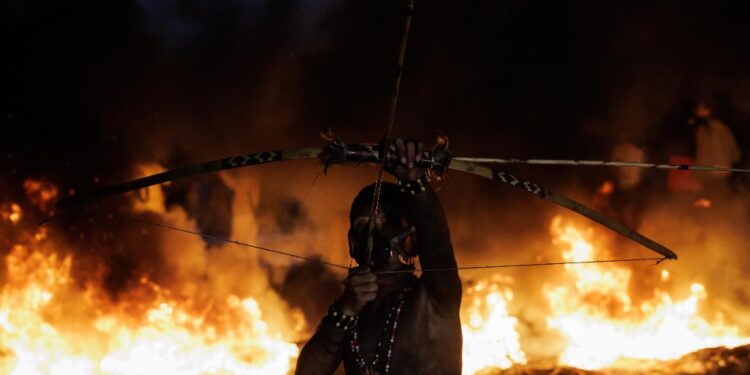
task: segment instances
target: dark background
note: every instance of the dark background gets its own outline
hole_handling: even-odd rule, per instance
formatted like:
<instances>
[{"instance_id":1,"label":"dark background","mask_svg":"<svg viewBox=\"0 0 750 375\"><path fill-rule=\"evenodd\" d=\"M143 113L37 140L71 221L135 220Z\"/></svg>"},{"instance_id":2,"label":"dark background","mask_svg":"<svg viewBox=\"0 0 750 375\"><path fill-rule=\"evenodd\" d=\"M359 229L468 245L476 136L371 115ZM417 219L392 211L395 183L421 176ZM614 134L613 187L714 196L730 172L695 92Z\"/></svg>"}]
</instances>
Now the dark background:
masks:
<instances>
[{"instance_id":1,"label":"dark background","mask_svg":"<svg viewBox=\"0 0 750 375\"><path fill-rule=\"evenodd\" d=\"M405 1L309 1L143 0L139 1L4 1L0 10L3 33L0 178L0 198L5 201L23 196L22 182L29 177L51 181L64 194L132 179L134 163L153 160L172 166L263 150L321 146L320 132L330 128L347 142L376 142L385 132L396 57L405 15ZM454 155L497 157L607 159L613 144L625 141L644 146L652 162L666 162L665 150L672 140L689 137L686 122L692 102L706 99L734 132L742 148L750 142L750 47L744 2L690 1L635 2L449 1L417 0L394 134L432 141L438 129L450 136ZM449 212L463 212L452 224L461 228L467 243L494 229L489 214L466 225L460 218L475 216L475 209L507 210L506 224L546 231L548 219L541 220L537 209L548 203L518 197L520 193L496 194L498 187L456 178L452 186L474 185L444 197ZM545 167L513 169L555 190L592 192L605 177L606 170ZM317 213L292 199L290 204L314 217ZM284 187L278 176L264 182L265 186ZM342 194L343 207L356 190ZM467 191L483 199L465 199ZM293 173L295 167L275 167Z\"/></svg>"},{"instance_id":2,"label":"dark background","mask_svg":"<svg viewBox=\"0 0 750 375\"><path fill-rule=\"evenodd\" d=\"M4 179L38 175L56 179L57 184L93 187L92 175L100 176L101 183L120 181L123 172L135 160L164 160L179 147L194 161L265 149L320 145L318 133L330 127L349 142L374 141L384 134L390 90L404 13L404 1L222 1L142 1L107 2L5 1L2 6L3 47L1 120ZM742 146L748 142L747 123L750 111L750 46L743 2L685 1L639 2L417 1L395 134L431 139L438 128L451 136L455 154L508 157L605 158L612 142L630 141L657 149L683 124L691 100L710 97L718 113L735 132Z\"/></svg>"}]
</instances>

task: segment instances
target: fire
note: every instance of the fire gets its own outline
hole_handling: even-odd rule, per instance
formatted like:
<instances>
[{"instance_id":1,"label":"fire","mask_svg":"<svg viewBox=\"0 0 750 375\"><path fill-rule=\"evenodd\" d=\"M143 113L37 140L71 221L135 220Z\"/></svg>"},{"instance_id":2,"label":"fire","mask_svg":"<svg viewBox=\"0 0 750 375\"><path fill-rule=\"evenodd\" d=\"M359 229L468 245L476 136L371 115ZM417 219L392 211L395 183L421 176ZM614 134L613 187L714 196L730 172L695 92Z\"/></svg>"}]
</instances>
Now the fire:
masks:
<instances>
[{"instance_id":1,"label":"fire","mask_svg":"<svg viewBox=\"0 0 750 375\"><path fill-rule=\"evenodd\" d=\"M290 374L299 352L299 339L311 336L307 327L278 317L300 313L287 307L264 280L269 276L258 271L255 289L224 287L243 282L248 275L243 267L254 264L254 253L231 253L222 248L207 252L199 239L164 239L164 250L170 257L169 267L180 268L178 282L163 285L144 274L125 292L113 300L97 276L79 279L74 272L78 259L57 240L52 229L33 227L4 251L0 305L0 374ZM739 328L723 320L722 315L702 316L699 308L708 300L708 288L697 281L681 287L675 281L678 270L653 268L654 292L645 298L634 294L629 285L636 276L631 268L615 263L570 265L559 268L561 278L543 285L540 310L549 309L542 318L524 315L526 332L519 333L520 318L513 315L514 279L500 274L464 283L465 292L461 312L463 343L463 374L477 374L500 369L529 366L556 358L559 365L588 369L646 369L656 361L669 361L700 349L720 346L733 347L750 343L750 338L742 337ZM582 230L558 217L552 221L553 246L561 251L564 261L580 261L612 257L590 229ZM13 203L0 205L0 231L19 233L33 216L33 206L43 212L58 189L39 181L28 180L25 184L29 206ZM183 212L165 211L161 190L154 187L134 201L134 211L155 213L184 227L192 225ZM544 340L544 359L523 348L529 327L542 327L564 338L563 346ZM220 273L221 279L198 280L211 265ZM243 214L245 229L254 227L253 214ZM238 263L243 275L228 274ZM252 197L237 206L252 207ZM160 165L141 166L158 172ZM677 298L669 293L673 289L685 297Z\"/></svg>"},{"instance_id":2,"label":"fire","mask_svg":"<svg viewBox=\"0 0 750 375\"><path fill-rule=\"evenodd\" d=\"M100 276L75 277L76 256L48 234L47 228L31 228L25 220L19 204L2 205L1 231L7 233L27 230L10 248L4 249L0 273L4 281L0 288L0 373L14 375L43 374L287 374L291 372L299 350L296 342L305 327L302 323L283 326L289 321L301 322L301 316L272 297L273 292L238 294L236 289L216 287L214 279L192 280L193 290L206 290L205 295L191 295L186 289L157 284L146 275L115 298L106 290ZM42 212L50 208L58 190L48 183L29 179L24 183L29 203ZM193 248L195 253L205 253L198 239L182 239L179 245L183 259ZM164 208L142 204L140 211L151 209L165 215ZM231 259L233 255L224 249L216 249L213 254ZM245 273L242 282L254 281ZM242 265L253 263L241 260L233 262Z\"/></svg>"},{"instance_id":3,"label":"fire","mask_svg":"<svg viewBox=\"0 0 750 375\"><path fill-rule=\"evenodd\" d=\"M594 264L590 265L567 265L564 270L571 281L570 285L548 286L544 290L552 311L547 320L549 327L561 331L569 342L560 357L560 363L584 369L594 369L623 366L627 359L670 360L702 348L720 346L732 347L750 343L750 338L740 337L738 327L727 324L718 316L711 322L700 316L698 312L699 304L707 298L706 288L700 283L691 284L689 297L676 301L666 292L659 289L655 290L654 297L638 304L634 303L628 288L633 275L631 269L611 264ZM563 256L566 260L575 261L600 258L607 255L595 249L590 240L592 232L583 232L571 225L563 225L561 217L553 220L552 229L557 244L564 247ZM669 272L662 272L661 281L669 280Z\"/></svg>"},{"instance_id":4,"label":"fire","mask_svg":"<svg viewBox=\"0 0 750 375\"><path fill-rule=\"evenodd\" d=\"M153 298L140 318L127 313L138 301L132 300L115 304L108 302L101 291L91 286L81 289L75 286L71 274L74 257L49 254L17 244L5 258L7 279L0 295L0 339L3 354L0 358L0 369L9 374L202 374L206 373L247 374L287 374L297 354L297 346L276 335L263 319L263 313L256 299L232 296L221 302L222 306L198 312L190 308L190 304L177 298L145 278L141 279L140 293L152 294Z\"/></svg>"},{"instance_id":5,"label":"fire","mask_svg":"<svg viewBox=\"0 0 750 375\"><path fill-rule=\"evenodd\" d=\"M117 342L126 343L112 351L100 361L102 372L122 374L145 373L198 374L217 372L251 374L284 374L288 372L293 358L297 356L297 347L269 334L267 325L264 321L257 301L252 298L241 299L232 295L226 302L229 315L236 319L232 330L221 335L210 325L204 327L204 320L183 309L173 301L163 302L149 310L146 315L147 324L136 329L116 329L117 322L110 319L97 320L97 327L113 332Z\"/></svg>"},{"instance_id":6,"label":"fire","mask_svg":"<svg viewBox=\"0 0 750 375\"><path fill-rule=\"evenodd\" d=\"M28 178L24 182L24 189L29 200L33 205L42 211L45 212L49 211L58 196L58 188L48 181Z\"/></svg>"},{"instance_id":7,"label":"fire","mask_svg":"<svg viewBox=\"0 0 750 375\"><path fill-rule=\"evenodd\" d=\"M20 206L16 203L11 203L9 206L3 205L3 209L0 215L3 219L8 221L14 225L18 223L22 218L22 211Z\"/></svg>"},{"instance_id":8,"label":"fire","mask_svg":"<svg viewBox=\"0 0 750 375\"><path fill-rule=\"evenodd\" d=\"M463 374L473 374L483 369L490 368L507 369L516 364L526 363L525 355L521 350L519 336L516 330L517 318L510 316L508 312L508 303L513 299L513 291L506 284L511 283L513 279L497 276L491 280L481 280L468 289L464 296L461 314L463 341Z\"/></svg>"}]
</instances>

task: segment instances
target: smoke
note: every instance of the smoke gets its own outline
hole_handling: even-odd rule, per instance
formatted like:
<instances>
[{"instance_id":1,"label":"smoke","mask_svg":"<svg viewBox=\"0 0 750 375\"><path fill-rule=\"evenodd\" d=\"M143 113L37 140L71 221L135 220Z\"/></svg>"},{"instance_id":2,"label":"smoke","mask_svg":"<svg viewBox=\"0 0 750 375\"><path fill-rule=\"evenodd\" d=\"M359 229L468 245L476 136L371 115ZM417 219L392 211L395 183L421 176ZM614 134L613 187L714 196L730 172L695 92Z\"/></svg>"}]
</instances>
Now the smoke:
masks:
<instances>
[{"instance_id":1,"label":"smoke","mask_svg":"<svg viewBox=\"0 0 750 375\"><path fill-rule=\"evenodd\" d=\"M319 31L319 23L334 9L338 2L332 0L320 1L303 0L299 1L279 1L257 0L229 1L145 1L139 0L137 3L143 14L141 26L145 32L156 35L171 49L182 50L190 50L203 47L220 33L233 34L237 36L253 32L263 25L272 22L276 24L274 32L279 33L288 33L298 45L303 47L309 43L314 43L324 36ZM280 18L282 22L275 22Z\"/></svg>"},{"instance_id":2,"label":"smoke","mask_svg":"<svg viewBox=\"0 0 750 375\"><path fill-rule=\"evenodd\" d=\"M269 215L268 221L272 226L264 231L275 232L280 232L281 234L288 235L307 226L312 224L305 207L304 202L295 197L288 196L274 199L269 196L263 201L258 210L258 216L264 216Z\"/></svg>"}]
</instances>

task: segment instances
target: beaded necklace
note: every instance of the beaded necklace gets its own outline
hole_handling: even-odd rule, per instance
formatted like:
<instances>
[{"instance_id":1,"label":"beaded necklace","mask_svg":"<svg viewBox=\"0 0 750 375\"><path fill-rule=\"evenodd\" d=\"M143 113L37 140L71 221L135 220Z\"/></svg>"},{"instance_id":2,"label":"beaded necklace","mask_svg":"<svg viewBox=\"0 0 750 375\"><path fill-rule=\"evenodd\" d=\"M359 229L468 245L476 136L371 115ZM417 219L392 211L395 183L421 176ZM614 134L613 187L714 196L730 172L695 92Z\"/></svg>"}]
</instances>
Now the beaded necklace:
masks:
<instances>
[{"instance_id":1,"label":"beaded necklace","mask_svg":"<svg viewBox=\"0 0 750 375\"><path fill-rule=\"evenodd\" d=\"M351 352L355 355L355 362L369 374L371 369L378 365L381 360L380 352L383 345L383 338L388 331L391 335L387 341L388 347L385 358L384 375L389 373L393 347L395 341L399 317L406 298L406 294L412 290L410 286L403 290L402 296L398 302L391 307L387 315L383 331L377 342L374 358L369 365L362 355L358 338L358 318L355 318L352 329L352 337L350 343Z\"/></svg>"}]
</instances>

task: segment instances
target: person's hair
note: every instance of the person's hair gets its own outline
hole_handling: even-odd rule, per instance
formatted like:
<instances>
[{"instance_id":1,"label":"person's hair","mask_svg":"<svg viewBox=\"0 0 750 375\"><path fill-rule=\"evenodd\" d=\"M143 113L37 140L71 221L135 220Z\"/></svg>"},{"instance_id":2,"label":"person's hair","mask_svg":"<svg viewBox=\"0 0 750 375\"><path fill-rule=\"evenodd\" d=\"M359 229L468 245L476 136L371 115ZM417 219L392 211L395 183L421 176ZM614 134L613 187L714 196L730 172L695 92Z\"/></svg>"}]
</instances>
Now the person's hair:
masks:
<instances>
[{"instance_id":1,"label":"person's hair","mask_svg":"<svg viewBox=\"0 0 750 375\"><path fill-rule=\"evenodd\" d=\"M406 220L407 223L413 223L410 210L410 205L408 200L406 194L401 191L399 186L391 183L383 182L381 186L379 205L388 222L394 229L401 227L401 219ZM369 212L371 208L375 188L375 184L371 184L360 191L353 201L350 211L350 224L354 222L357 217L362 215L363 212Z\"/></svg>"}]
</instances>

